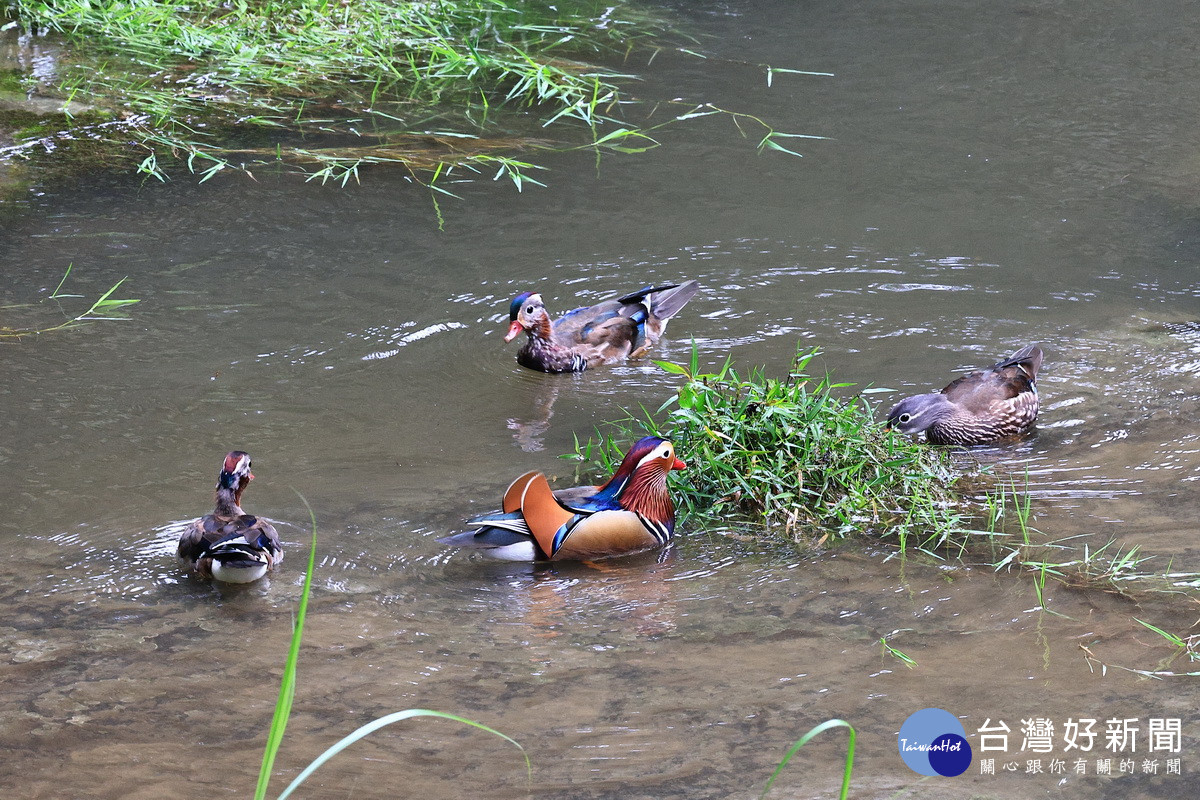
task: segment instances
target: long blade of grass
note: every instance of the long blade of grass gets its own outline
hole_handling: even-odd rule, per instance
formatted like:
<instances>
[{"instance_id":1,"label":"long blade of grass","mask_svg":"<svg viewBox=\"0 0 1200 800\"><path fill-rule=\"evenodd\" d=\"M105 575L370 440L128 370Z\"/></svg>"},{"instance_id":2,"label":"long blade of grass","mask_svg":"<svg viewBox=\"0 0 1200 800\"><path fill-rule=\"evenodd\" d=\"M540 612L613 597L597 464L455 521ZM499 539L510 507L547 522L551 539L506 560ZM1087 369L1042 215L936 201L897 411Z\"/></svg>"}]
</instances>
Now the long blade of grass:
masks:
<instances>
[{"instance_id":1,"label":"long blade of grass","mask_svg":"<svg viewBox=\"0 0 1200 800\"><path fill-rule=\"evenodd\" d=\"M447 719L471 726L504 739L520 749L525 759L528 778L532 776L531 762L524 748L512 738L483 724L456 715L425 709L408 709L383 716L369 723L363 725L331 746L309 764L279 796L278 800L284 800L322 765L347 747L381 728L406 719L425 716Z\"/></svg>"},{"instance_id":2,"label":"long blade of grass","mask_svg":"<svg viewBox=\"0 0 1200 800\"><path fill-rule=\"evenodd\" d=\"M68 266L61 280L47 299L57 299L61 297L70 297L74 298L83 296L79 295L59 295L59 290L60 290L70 274L73 267L73 262L68 265Z\"/></svg>"},{"instance_id":3,"label":"long blade of grass","mask_svg":"<svg viewBox=\"0 0 1200 800\"><path fill-rule=\"evenodd\" d=\"M1156 633L1173 645L1182 648L1187 646L1185 642L1178 636L1168 632L1160 628L1135 617L1134 620L1148 629Z\"/></svg>"},{"instance_id":4,"label":"long blade of grass","mask_svg":"<svg viewBox=\"0 0 1200 800\"><path fill-rule=\"evenodd\" d=\"M254 796L255 800L265 800L274 761L280 747L290 714L295 692L296 669L306 613L311 590L312 577L315 570L315 558L317 546L317 527L315 514L305 497L296 491L309 513L312 529L309 557L289 650L281 682L280 690L269 732Z\"/></svg>"},{"instance_id":5,"label":"long blade of grass","mask_svg":"<svg viewBox=\"0 0 1200 800\"><path fill-rule=\"evenodd\" d=\"M842 785L839 795L839 800L846 800L849 790L856 740L856 732L852 725L842 719L830 719L816 726L794 743L768 780L759 799L766 796L774 782L797 752L810 741L821 733L835 727L844 727L848 729L849 734Z\"/></svg>"}]
</instances>

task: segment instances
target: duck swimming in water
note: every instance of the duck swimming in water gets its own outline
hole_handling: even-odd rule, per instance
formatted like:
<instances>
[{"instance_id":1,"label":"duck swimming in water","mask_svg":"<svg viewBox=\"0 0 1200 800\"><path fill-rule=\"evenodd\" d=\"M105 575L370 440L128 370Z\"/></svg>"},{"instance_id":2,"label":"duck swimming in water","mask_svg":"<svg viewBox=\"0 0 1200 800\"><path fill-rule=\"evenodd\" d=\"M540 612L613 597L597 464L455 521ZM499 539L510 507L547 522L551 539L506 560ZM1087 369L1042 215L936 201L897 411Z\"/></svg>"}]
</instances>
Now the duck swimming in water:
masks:
<instances>
[{"instance_id":1,"label":"duck swimming in water","mask_svg":"<svg viewBox=\"0 0 1200 800\"><path fill-rule=\"evenodd\" d=\"M267 520L244 512L240 505L242 495L247 485L254 477L251 471L251 458L247 452L233 450L225 458L216 486L214 511L192 522L180 537L177 555L183 566L202 576L230 583L248 583L259 579L284 558L277 531Z\"/></svg>"},{"instance_id":2,"label":"duck swimming in water","mask_svg":"<svg viewBox=\"0 0 1200 800\"><path fill-rule=\"evenodd\" d=\"M699 290L698 281L690 280L683 283L650 287L588 307L575 309L552 321L540 295L533 292L520 293L510 304L510 324L504 340L510 342L523 331L529 336L517 354L518 363L530 369L553 373L578 372L599 365L640 357L660 339L668 322Z\"/></svg>"},{"instance_id":3,"label":"duck swimming in water","mask_svg":"<svg viewBox=\"0 0 1200 800\"><path fill-rule=\"evenodd\" d=\"M1033 426L1039 412L1039 398L1035 380L1043 359L1043 351L1036 345L1028 345L1004 360L987 369L970 373L952 382L939 392L917 395L902 400L888 414L888 427L906 434L918 434L924 432L928 441L935 444L972 445L987 443L1026 432Z\"/></svg>"},{"instance_id":4,"label":"duck swimming in water","mask_svg":"<svg viewBox=\"0 0 1200 800\"><path fill-rule=\"evenodd\" d=\"M438 543L481 550L494 559L520 561L590 560L631 554L664 546L673 538L675 519L674 506L667 487L667 472L687 467L675 454L672 442L652 436L643 438L632 446L613 475L602 485L552 491L543 473L534 471L517 478L504 493L501 511L472 519L467 523L477 529L439 539Z\"/></svg>"}]
</instances>

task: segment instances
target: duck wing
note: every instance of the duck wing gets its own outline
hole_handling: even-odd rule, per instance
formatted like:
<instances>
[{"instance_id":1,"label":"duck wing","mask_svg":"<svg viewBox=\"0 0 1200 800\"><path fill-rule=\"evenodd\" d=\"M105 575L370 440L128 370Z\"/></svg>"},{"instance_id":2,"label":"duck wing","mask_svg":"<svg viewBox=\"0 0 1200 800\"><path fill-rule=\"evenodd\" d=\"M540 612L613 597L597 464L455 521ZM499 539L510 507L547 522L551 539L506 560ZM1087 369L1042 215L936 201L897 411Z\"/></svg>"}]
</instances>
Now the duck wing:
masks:
<instances>
[{"instance_id":1,"label":"duck wing","mask_svg":"<svg viewBox=\"0 0 1200 800\"><path fill-rule=\"evenodd\" d=\"M1035 345L1030 345L988 369L970 373L954 381L940 392L953 403L974 414L984 414L997 405L1024 395L1036 393L1036 374L1042 362L1042 350Z\"/></svg>"},{"instance_id":2,"label":"duck wing","mask_svg":"<svg viewBox=\"0 0 1200 800\"><path fill-rule=\"evenodd\" d=\"M639 348L643 341L643 323L645 319L644 310L637 316L631 317L615 314L609 318L586 325L577 334L578 341L570 348L585 359L589 366L620 361L628 357L634 350Z\"/></svg>"},{"instance_id":3,"label":"duck wing","mask_svg":"<svg viewBox=\"0 0 1200 800\"><path fill-rule=\"evenodd\" d=\"M676 286L660 287L654 288L644 301L648 313L644 328L644 342L641 349L634 353L632 357L640 356L650 347L657 343L665 331L669 319L681 310L697 293L700 287L698 281L690 280Z\"/></svg>"},{"instance_id":4,"label":"duck wing","mask_svg":"<svg viewBox=\"0 0 1200 800\"><path fill-rule=\"evenodd\" d=\"M697 280L690 280L678 285L665 287L659 287L653 290L648 297L649 309L651 317L664 322L676 314L698 293L700 286Z\"/></svg>"},{"instance_id":5,"label":"duck wing","mask_svg":"<svg viewBox=\"0 0 1200 800\"><path fill-rule=\"evenodd\" d=\"M1018 369L1026 375L1031 383L1035 382L1043 360L1043 352L1037 344L1030 344L1018 351L1008 358L996 364L992 369L998 371L1014 368Z\"/></svg>"},{"instance_id":6,"label":"duck wing","mask_svg":"<svg viewBox=\"0 0 1200 800\"><path fill-rule=\"evenodd\" d=\"M576 308L568 312L552 322L552 341L563 346L571 347L582 341L582 331L620 315L622 306L620 300L614 298L592 306Z\"/></svg>"},{"instance_id":7,"label":"duck wing","mask_svg":"<svg viewBox=\"0 0 1200 800\"><path fill-rule=\"evenodd\" d=\"M177 557L193 564L199 559L208 548L210 542L207 537L206 525L213 519L213 515L208 515L191 522L185 531L181 534L177 548Z\"/></svg>"},{"instance_id":8,"label":"duck wing","mask_svg":"<svg viewBox=\"0 0 1200 800\"><path fill-rule=\"evenodd\" d=\"M210 514L193 521L181 536L177 550L177 555L193 562L202 557L214 545L223 541L242 536L247 524L242 521L249 515L234 517L227 517ZM249 520L257 520L250 515Z\"/></svg>"},{"instance_id":9,"label":"duck wing","mask_svg":"<svg viewBox=\"0 0 1200 800\"><path fill-rule=\"evenodd\" d=\"M267 519L245 514L235 517L224 517L210 514L192 522L181 536L177 549L177 557L188 566L199 571L206 576L211 574L213 561L218 560L223 565L232 567L255 564L268 568L283 561L283 550L277 531Z\"/></svg>"}]
</instances>

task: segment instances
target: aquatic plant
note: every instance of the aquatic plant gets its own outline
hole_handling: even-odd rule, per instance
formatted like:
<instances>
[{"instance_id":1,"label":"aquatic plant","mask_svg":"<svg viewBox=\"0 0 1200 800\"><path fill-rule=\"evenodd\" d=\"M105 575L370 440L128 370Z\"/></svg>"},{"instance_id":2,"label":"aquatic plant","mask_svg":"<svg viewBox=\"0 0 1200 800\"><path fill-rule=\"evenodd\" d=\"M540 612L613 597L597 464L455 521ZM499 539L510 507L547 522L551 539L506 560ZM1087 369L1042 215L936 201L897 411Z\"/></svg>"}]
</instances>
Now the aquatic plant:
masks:
<instances>
[{"instance_id":1,"label":"aquatic plant","mask_svg":"<svg viewBox=\"0 0 1200 800\"><path fill-rule=\"evenodd\" d=\"M1168 668L1182 656L1186 656L1188 661L1193 664L1200 661L1200 633L1183 637L1133 616L1134 621L1161 637L1167 644L1175 649L1167 658L1162 658L1154 669L1137 668L1107 663L1099 657L1085 644L1079 645L1085 655L1085 659L1090 669L1097 669L1105 676L1110 667L1132 673L1143 677L1161 680L1174 677L1186 677L1191 678L1200 677L1200 671L1184 671Z\"/></svg>"},{"instance_id":2,"label":"aquatic plant","mask_svg":"<svg viewBox=\"0 0 1200 800\"><path fill-rule=\"evenodd\" d=\"M597 4L588 0L441 0L437 2L342 3L325 0L183 0L90 2L86 0L8 0L0 5L25 30L58 34L72 46L71 58L59 64L60 84L37 89L60 96L74 123L68 131L32 139L9 151L29 153L80 142L105 142L123 150L133 140L142 172L163 180L170 162L180 162L206 180L226 168L249 170L258 163L288 163L320 179L350 180L364 165L388 163L406 166L418 180L434 186L455 165L508 177L521 189L535 165L511 156L512 151L546 145L544 128L570 122L577 131L566 145L631 152L657 145L649 132L617 119L627 99L620 88L634 76L602 62L618 62L636 45L660 42L673 27L625 0ZM792 152L779 143L786 136L766 127L759 147ZM682 119L719 111L708 106L676 115ZM796 70L767 69L767 77Z\"/></svg>"},{"instance_id":3,"label":"aquatic plant","mask_svg":"<svg viewBox=\"0 0 1200 800\"><path fill-rule=\"evenodd\" d=\"M655 413L619 421L596 441L577 445L575 457L611 464L621 451L616 444L642 435L635 427L672 440L689 468L673 477L673 492L683 510L702 524L739 518L794 539L805 538L818 543L851 535L869 533L896 538L903 548L911 542L924 549L933 549L964 537L969 516L962 509L969 502L955 486L962 473L945 450L927 447L883 430L863 397L844 397L840 392L853 384L832 382L828 376L814 379L805 372L818 350L798 353L785 377L777 380L756 369L744 378L727 362L715 373L701 373L695 351L688 366L656 361L665 371L682 376L683 382L674 396Z\"/></svg>"},{"instance_id":4,"label":"aquatic plant","mask_svg":"<svg viewBox=\"0 0 1200 800\"><path fill-rule=\"evenodd\" d=\"M907 668L911 669L918 666L916 661L905 653L893 647L888 644L888 636L882 636L879 640L883 654L892 656L903 663Z\"/></svg>"},{"instance_id":5,"label":"aquatic plant","mask_svg":"<svg viewBox=\"0 0 1200 800\"><path fill-rule=\"evenodd\" d=\"M78 326L91 321L113 321L130 319L126 315L117 313L118 309L137 303L138 299L112 299L113 293L123 284L127 277L123 277L91 304L87 309L80 313L64 312L65 321L43 327L14 328L0 325L0 339L17 339ZM62 278L52 293L42 300L87 299L82 295L61 293L61 290L72 270L73 264L68 266ZM6 308L29 308L32 304L15 305Z\"/></svg>"}]
</instances>

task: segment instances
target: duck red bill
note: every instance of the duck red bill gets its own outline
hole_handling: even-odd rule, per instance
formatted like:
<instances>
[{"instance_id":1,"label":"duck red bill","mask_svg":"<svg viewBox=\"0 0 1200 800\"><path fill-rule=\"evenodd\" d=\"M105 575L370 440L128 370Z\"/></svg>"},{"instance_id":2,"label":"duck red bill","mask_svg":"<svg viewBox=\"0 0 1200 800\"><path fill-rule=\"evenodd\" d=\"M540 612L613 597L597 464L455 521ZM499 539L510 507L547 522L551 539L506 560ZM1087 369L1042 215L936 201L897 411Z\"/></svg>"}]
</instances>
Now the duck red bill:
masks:
<instances>
[{"instance_id":1,"label":"duck red bill","mask_svg":"<svg viewBox=\"0 0 1200 800\"><path fill-rule=\"evenodd\" d=\"M523 328L519 321L512 321L508 330L504 337L504 342L509 342L511 341L522 332Z\"/></svg>"}]
</instances>

